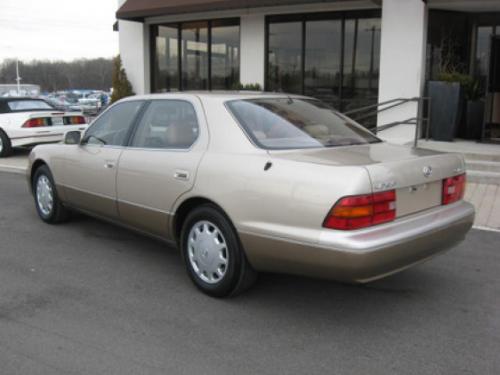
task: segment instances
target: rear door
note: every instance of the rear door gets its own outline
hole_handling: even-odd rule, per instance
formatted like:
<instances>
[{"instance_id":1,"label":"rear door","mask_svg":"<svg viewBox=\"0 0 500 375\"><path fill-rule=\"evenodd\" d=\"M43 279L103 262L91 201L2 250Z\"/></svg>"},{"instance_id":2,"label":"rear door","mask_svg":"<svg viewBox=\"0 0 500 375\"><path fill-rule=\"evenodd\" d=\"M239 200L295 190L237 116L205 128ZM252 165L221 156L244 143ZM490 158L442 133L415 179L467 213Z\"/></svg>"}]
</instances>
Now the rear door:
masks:
<instances>
[{"instance_id":1,"label":"rear door","mask_svg":"<svg viewBox=\"0 0 500 375\"><path fill-rule=\"evenodd\" d=\"M135 120L140 112L145 101L126 101L112 107L95 120L85 133L80 145L67 147L67 152L64 156L63 168L64 172L61 177L65 196L68 203L85 210L113 219L118 217L116 198L116 176L119 159L131 131Z\"/></svg>"},{"instance_id":2,"label":"rear door","mask_svg":"<svg viewBox=\"0 0 500 375\"><path fill-rule=\"evenodd\" d=\"M194 183L197 169L208 142L208 132L199 99L189 96L180 95L167 99L151 100L127 147L121 155L117 178L118 206L120 217L124 223L158 236L169 238L168 230L172 207L180 195L191 189Z\"/></svg>"}]
</instances>

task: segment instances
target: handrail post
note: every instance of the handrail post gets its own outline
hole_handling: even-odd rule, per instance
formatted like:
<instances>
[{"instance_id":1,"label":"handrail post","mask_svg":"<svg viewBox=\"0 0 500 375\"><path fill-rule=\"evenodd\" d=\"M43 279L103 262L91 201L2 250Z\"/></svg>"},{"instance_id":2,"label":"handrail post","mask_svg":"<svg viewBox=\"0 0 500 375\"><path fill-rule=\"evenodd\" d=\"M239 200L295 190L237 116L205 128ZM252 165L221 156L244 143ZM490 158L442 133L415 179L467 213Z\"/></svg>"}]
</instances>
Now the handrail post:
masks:
<instances>
[{"instance_id":1,"label":"handrail post","mask_svg":"<svg viewBox=\"0 0 500 375\"><path fill-rule=\"evenodd\" d=\"M421 126L423 107L423 99L424 98L420 97L417 100L417 117L415 127L415 134L413 147L416 148L418 147L418 142L419 134Z\"/></svg>"}]
</instances>

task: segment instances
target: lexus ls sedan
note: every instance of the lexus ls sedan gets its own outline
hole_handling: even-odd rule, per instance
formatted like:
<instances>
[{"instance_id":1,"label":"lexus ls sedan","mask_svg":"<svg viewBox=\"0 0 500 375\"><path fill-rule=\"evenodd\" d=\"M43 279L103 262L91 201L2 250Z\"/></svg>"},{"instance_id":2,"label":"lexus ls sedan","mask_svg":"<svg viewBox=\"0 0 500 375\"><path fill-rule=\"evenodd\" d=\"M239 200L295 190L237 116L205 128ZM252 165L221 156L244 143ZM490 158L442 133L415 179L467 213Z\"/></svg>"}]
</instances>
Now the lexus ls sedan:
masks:
<instances>
[{"instance_id":1,"label":"lexus ls sedan","mask_svg":"<svg viewBox=\"0 0 500 375\"><path fill-rule=\"evenodd\" d=\"M65 112L56 109L46 101L38 98L8 97L4 98L0 98L0 158L9 156L15 147L27 147L39 144L59 142L63 139L65 132L69 129L67 125L76 125L75 129L85 130L87 126L87 122L81 113Z\"/></svg>"},{"instance_id":2,"label":"lexus ls sedan","mask_svg":"<svg viewBox=\"0 0 500 375\"><path fill-rule=\"evenodd\" d=\"M289 273L359 283L369 282L402 270L444 251L463 239L473 223L474 208L463 200L465 185L464 160L460 154L448 154L388 144L356 123L316 99L285 94L219 93L179 93L136 96L122 100L105 110L83 134L74 130L66 134L64 144L36 146L32 151L27 175L39 217L48 224L68 220L71 211L76 210L176 244L180 249L188 274L196 286L209 295L220 297L237 294L252 284L258 271Z\"/></svg>"}]
</instances>

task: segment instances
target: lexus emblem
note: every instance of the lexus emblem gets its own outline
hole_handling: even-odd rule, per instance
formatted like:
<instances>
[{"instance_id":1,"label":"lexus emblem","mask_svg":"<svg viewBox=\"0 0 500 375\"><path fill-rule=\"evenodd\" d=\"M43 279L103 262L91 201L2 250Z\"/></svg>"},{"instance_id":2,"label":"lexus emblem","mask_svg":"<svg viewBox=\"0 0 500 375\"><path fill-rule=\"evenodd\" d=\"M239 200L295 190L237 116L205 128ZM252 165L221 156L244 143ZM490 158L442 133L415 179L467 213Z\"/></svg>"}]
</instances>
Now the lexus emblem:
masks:
<instances>
[{"instance_id":1,"label":"lexus emblem","mask_svg":"<svg viewBox=\"0 0 500 375\"><path fill-rule=\"evenodd\" d=\"M432 167L430 166L425 166L422 171L424 176L426 177L430 177L432 173Z\"/></svg>"}]
</instances>

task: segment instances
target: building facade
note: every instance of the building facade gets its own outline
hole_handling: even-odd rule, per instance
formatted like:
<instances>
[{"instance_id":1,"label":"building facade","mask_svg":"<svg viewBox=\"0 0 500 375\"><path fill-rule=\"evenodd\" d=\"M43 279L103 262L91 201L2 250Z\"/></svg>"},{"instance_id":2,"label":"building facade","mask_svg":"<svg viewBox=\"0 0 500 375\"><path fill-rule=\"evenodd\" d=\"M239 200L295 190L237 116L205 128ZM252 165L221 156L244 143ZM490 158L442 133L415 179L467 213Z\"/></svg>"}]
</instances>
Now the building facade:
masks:
<instances>
[{"instance_id":1,"label":"building facade","mask_svg":"<svg viewBox=\"0 0 500 375\"><path fill-rule=\"evenodd\" d=\"M143 93L185 90L232 90L248 85L266 90L303 94L319 98L343 112L399 98L413 98L426 96L426 82L437 78L447 64L454 64L453 69L469 74L483 86L493 70L500 69L500 63L491 62L490 41L495 34L500 35L500 0L311 0L120 0L118 9L120 52L124 66L136 92ZM398 123L419 117L418 101L411 101L359 121L369 127ZM394 142L405 143L414 139L415 125L408 121L383 131L381 136ZM496 100L500 118L500 97L492 97L494 118Z\"/></svg>"}]
</instances>

